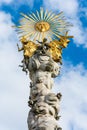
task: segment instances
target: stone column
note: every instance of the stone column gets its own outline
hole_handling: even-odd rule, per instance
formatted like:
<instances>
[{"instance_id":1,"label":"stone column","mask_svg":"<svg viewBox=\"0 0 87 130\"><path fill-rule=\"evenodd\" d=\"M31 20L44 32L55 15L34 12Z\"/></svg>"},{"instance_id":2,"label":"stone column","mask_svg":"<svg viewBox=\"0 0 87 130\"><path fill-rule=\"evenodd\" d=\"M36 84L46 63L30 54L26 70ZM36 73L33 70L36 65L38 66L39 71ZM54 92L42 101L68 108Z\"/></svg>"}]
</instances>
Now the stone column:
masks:
<instances>
[{"instance_id":1,"label":"stone column","mask_svg":"<svg viewBox=\"0 0 87 130\"><path fill-rule=\"evenodd\" d=\"M30 86L30 90L29 105L31 108L29 112L28 119L27 118L28 128L30 130L62 130L60 126L58 124L59 115L58 115L60 107L61 93L55 94L51 92L51 90L53 86L53 78L54 78L59 75L60 69L60 68L59 64L54 61L48 51L47 48L43 47L41 48L39 47L36 51L30 59L29 57L29 61L27 65L29 73L29 76L31 80Z\"/></svg>"}]
</instances>

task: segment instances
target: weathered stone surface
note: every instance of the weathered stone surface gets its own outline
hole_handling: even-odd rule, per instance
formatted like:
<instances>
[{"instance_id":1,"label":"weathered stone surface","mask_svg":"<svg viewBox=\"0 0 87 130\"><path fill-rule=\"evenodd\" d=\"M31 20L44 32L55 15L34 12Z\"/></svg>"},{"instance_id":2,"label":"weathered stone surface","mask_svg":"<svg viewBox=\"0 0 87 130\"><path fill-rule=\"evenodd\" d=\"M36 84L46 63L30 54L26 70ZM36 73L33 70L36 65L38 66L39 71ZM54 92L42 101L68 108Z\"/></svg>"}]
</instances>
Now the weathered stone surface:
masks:
<instances>
[{"instance_id":1,"label":"weathered stone surface","mask_svg":"<svg viewBox=\"0 0 87 130\"><path fill-rule=\"evenodd\" d=\"M53 86L53 78L54 78L59 75L60 68L59 64L53 61L52 57L47 52L47 50L39 50L43 48L38 48L34 55L30 58L29 57L29 61L27 65L29 71L29 75L32 82L30 84L30 95L29 102L28 102L31 109L29 113L27 123L28 121L28 126L29 130L61 130L61 129L58 125L57 119L59 118L58 115L60 107L59 108L60 104L61 95L59 92L57 95L51 92L51 90Z\"/></svg>"}]
</instances>

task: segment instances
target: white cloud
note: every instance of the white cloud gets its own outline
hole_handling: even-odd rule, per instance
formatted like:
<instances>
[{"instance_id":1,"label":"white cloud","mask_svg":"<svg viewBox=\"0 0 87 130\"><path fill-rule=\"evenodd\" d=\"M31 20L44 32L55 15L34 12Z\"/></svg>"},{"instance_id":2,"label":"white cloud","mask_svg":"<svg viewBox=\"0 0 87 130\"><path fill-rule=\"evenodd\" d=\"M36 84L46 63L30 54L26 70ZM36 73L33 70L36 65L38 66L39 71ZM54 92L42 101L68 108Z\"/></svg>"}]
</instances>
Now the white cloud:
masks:
<instances>
[{"instance_id":1,"label":"white cloud","mask_svg":"<svg viewBox=\"0 0 87 130\"><path fill-rule=\"evenodd\" d=\"M0 6L4 6L2 5L7 4L10 6L11 6L15 7L13 8L16 9L23 5L27 5L31 8L33 8L34 2L34 0L24 0L26 1L20 0L0 0Z\"/></svg>"},{"instance_id":2,"label":"white cloud","mask_svg":"<svg viewBox=\"0 0 87 130\"><path fill-rule=\"evenodd\" d=\"M28 108L27 104L29 93L29 86L28 88L29 81L28 77L24 74L18 66L23 58L21 54L17 52L17 48L16 44L18 41L16 37L17 37L12 27L10 27L14 24L12 23L10 14L6 14L5 12L0 12L0 129L3 130L19 130L19 129L23 130L26 128L27 130L27 122Z\"/></svg>"},{"instance_id":3,"label":"white cloud","mask_svg":"<svg viewBox=\"0 0 87 130\"><path fill-rule=\"evenodd\" d=\"M5 14L4 12L0 12L0 42L3 43L4 42L13 41L15 37L14 36L13 30L11 26L14 25L11 21L11 17L10 14ZM13 37L14 37L14 38L13 39Z\"/></svg>"},{"instance_id":4,"label":"white cloud","mask_svg":"<svg viewBox=\"0 0 87 130\"><path fill-rule=\"evenodd\" d=\"M5 3L8 4L12 2L14 0L0 0L0 5Z\"/></svg>"},{"instance_id":5,"label":"white cloud","mask_svg":"<svg viewBox=\"0 0 87 130\"><path fill-rule=\"evenodd\" d=\"M74 37L74 41L77 46L82 45L84 45L82 46L87 48L87 37L86 39L87 35L87 28L83 28L82 26L82 22L78 19L78 17L74 18L72 21L74 26L71 28L70 35L73 35Z\"/></svg>"},{"instance_id":6,"label":"white cloud","mask_svg":"<svg viewBox=\"0 0 87 130\"><path fill-rule=\"evenodd\" d=\"M85 130L87 129L87 122L86 124L87 116L87 109L86 111L87 105L87 71L83 66L82 64L76 65L78 66L74 66L67 64L69 65L66 65L63 69L63 73L61 72L62 73L60 78L59 78L55 84L55 86L54 91L56 92L60 91L62 93L63 97L61 103L61 112L60 112L62 117L61 118L60 123L64 130L70 130L71 128L71 124L74 130L80 129Z\"/></svg>"},{"instance_id":7,"label":"white cloud","mask_svg":"<svg viewBox=\"0 0 87 130\"><path fill-rule=\"evenodd\" d=\"M51 0L47 0L49 1L47 2L44 1L44 6L45 4L46 8L49 8L53 10L58 10L65 11L63 12L70 16L72 15L72 16L76 14L78 10L77 11L78 7L78 3L77 0L72 0L74 1L70 0L65 0L67 1L61 0L53 0L55 1Z\"/></svg>"},{"instance_id":8,"label":"white cloud","mask_svg":"<svg viewBox=\"0 0 87 130\"><path fill-rule=\"evenodd\" d=\"M17 8L23 5L26 5L30 7L31 8L33 8L34 2L34 0L18 0L20 1L16 0L13 0L13 4L15 5L15 8ZM17 5L17 3L18 3L18 4Z\"/></svg>"},{"instance_id":9,"label":"white cloud","mask_svg":"<svg viewBox=\"0 0 87 130\"><path fill-rule=\"evenodd\" d=\"M45 2L45 0L43 0L44 2L44 6L49 9L56 11L64 11L65 14L67 18L69 18L71 23L74 25L71 29L71 30L70 34L74 35L74 42L78 45L76 46L80 45L84 45L82 46L87 47L87 37L86 39L87 35L86 35L87 33L87 29L85 26L84 28L80 19L80 15L82 8L81 6L80 8L80 1L76 0L64 0L66 1L62 0L53 0L55 1L51 0L48 0L48 2ZM86 18L86 14L85 12L85 16Z\"/></svg>"}]
</instances>

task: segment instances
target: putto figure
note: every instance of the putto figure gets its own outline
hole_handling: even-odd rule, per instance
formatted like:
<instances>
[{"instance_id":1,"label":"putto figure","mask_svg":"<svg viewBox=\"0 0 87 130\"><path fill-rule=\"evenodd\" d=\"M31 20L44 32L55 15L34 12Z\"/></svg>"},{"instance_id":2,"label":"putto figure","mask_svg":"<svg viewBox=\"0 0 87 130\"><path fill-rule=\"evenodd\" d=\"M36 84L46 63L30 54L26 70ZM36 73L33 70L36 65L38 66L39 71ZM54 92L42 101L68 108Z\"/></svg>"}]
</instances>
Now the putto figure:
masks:
<instances>
[{"instance_id":1,"label":"putto figure","mask_svg":"<svg viewBox=\"0 0 87 130\"><path fill-rule=\"evenodd\" d=\"M36 14L33 13L28 15L22 14L23 18L20 21L20 25L15 27L20 36L20 40L22 44L22 46L20 49L18 45L18 51L23 51L23 56L22 65L21 65L23 72L24 70L27 74L29 71L29 76L31 80L30 87L30 94L28 104L31 108L29 113L27 122L28 124L28 129L31 130L62 130L62 129L58 124L57 119L58 121L60 117L59 115L60 107L60 103L62 95L61 93L54 94L51 90L53 86L53 78L57 77L60 73L60 66L62 63L62 49L66 48L69 42L70 42L69 38L73 38L73 36L68 36L68 28L72 25L68 23L65 19L62 12L58 14L57 15L51 12L45 11L41 7L40 12L36 11Z\"/></svg>"}]
</instances>

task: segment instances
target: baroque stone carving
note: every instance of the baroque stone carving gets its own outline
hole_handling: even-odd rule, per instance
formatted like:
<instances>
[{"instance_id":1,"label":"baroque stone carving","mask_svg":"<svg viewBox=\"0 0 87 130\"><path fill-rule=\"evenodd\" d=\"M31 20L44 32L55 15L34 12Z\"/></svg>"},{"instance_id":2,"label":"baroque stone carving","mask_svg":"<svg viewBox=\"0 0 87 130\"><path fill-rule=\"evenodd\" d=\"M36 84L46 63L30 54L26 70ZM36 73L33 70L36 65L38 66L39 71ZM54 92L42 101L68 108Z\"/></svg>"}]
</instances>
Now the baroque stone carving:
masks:
<instances>
[{"instance_id":1,"label":"baroque stone carving","mask_svg":"<svg viewBox=\"0 0 87 130\"><path fill-rule=\"evenodd\" d=\"M33 55L33 56L28 59L27 69L29 70L29 75L31 80L30 87L30 93L29 102L28 102L31 109L28 116L27 123L28 121L28 126L29 130L50 130L48 129L55 130L61 130L61 128L58 124L57 120L58 120L60 116L57 114L59 114L60 106L61 93L58 93L57 95L51 92L51 90L53 86L53 78L54 78L59 75L60 69L60 65L55 62L50 55L47 48L42 48L45 46L40 46L42 47L39 47Z\"/></svg>"},{"instance_id":2,"label":"baroque stone carving","mask_svg":"<svg viewBox=\"0 0 87 130\"><path fill-rule=\"evenodd\" d=\"M19 66L23 68L21 69L26 72L26 75L29 71L29 76L31 80L30 87L30 92L29 101L28 103L31 108L30 112L29 113L27 123L28 121L28 126L29 130L61 130L61 128L57 125L57 121L59 118L59 106L61 98L61 93L55 94L51 92L51 90L53 86L53 78L57 77L59 75L60 71L60 67L58 63L62 64L62 49L66 48L70 41L69 38L73 38L73 36L68 36L68 32L69 28L68 27L72 25L70 23L66 21L65 17L63 16L63 12L59 12L61 13L57 14L48 11L44 11L43 8L40 8L40 12L36 11L36 13L32 13L28 15L22 13L23 18L19 21L19 26L15 26L20 37L20 40L22 44L22 45L21 49L17 44L18 48L18 51L23 51L24 58L22 61L22 65ZM49 42L48 44L47 42L47 38ZM40 40L42 41L37 41Z\"/></svg>"}]
</instances>

